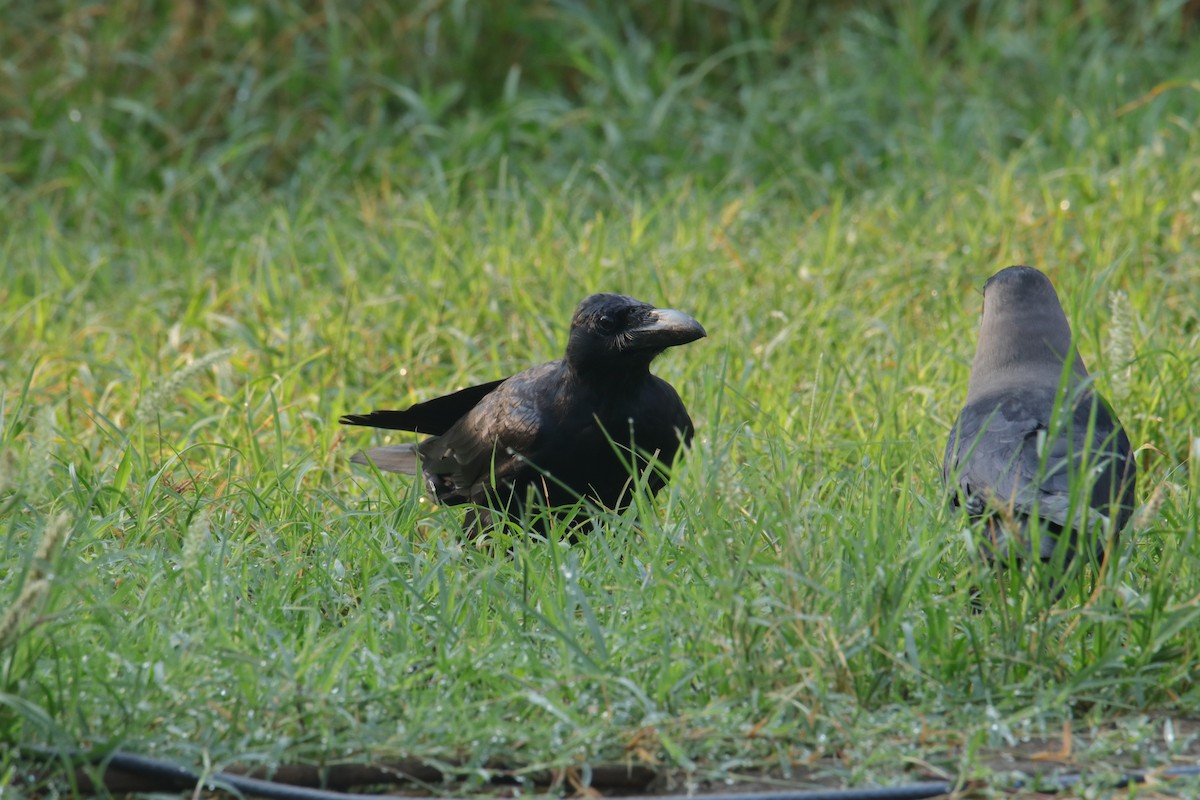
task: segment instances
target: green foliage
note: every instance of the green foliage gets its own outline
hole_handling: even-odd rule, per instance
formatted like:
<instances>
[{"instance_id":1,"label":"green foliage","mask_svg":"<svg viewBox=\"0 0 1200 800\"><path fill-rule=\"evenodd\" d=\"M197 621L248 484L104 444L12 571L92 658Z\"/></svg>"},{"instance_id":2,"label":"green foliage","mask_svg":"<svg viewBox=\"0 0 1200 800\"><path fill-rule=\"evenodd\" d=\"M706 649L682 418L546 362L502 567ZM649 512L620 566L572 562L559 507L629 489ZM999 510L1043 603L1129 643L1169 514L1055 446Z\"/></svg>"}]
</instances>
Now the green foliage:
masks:
<instances>
[{"instance_id":1,"label":"green foliage","mask_svg":"<svg viewBox=\"0 0 1200 800\"><path fill-rule=\"evenodd\" d=\"M1015 149L1083 150L1107 164L1175 119L1195 118L1195 91L1169 91L1122 126L1108 125L1114 110L1171 80L1183 80L1193 23L1174 1L1132 7L1124 3L992 3L922 2L894 10L890 4L636 2L628 4L461 2L345 4L184 2L153 7L129 0L102 3L9 3L0 40L8 81L0 163L9 181L59 198L62 203L145 213L147 203L195 204L202 197L228 197L255 185L297 187L334 174L445 192L491 185L499 172L558 182L584 167L621 186L689 172L698 180L776 182L811 199L938 167L964 172L983 151L999 157Z\"/></svg>"},{"instance_id":2,"label":"green foliage","mask_svg":"<svg viewBox=\"0 0 1200 800\"><path fill-rule=\"evenodd\" d=\"M1135 712L1171 715L1198 702L1200 588L1195 421L1200 414L1200 133L1194 24L1180 4L1060 3L695 3L151 4L113 3L0 4L0 104L0 265L0 742L120 746L213 764L415 756L465 759L464 776L498 756L510 763L562 766L630 757L724 778L838 755L838 781L901 777L885 758L914 750L950 771L977 771L986 748ZM678 387L698 424L697 442L660 498L574 545L503 533L483 543L462 540L455 509L431 509L412 482L351 469L346 456L382 436L337 427L339 413L414 402L560 355L572 306L590 290L617 290L694 313L711 338L664 355L655 368ZM944 440L965 392L983 279L1010 262L1042 266L1058 285L1086 359L1140 449L1142 512L1103 570L1078 573L1057 605L1019 574L991 575L972 557L974 532L945 510L939 470ZM959 730L957 752L930 751L925 727ZM1157 764L1179 747L1141 739L1140 757Z\"/></svg>"}]
</instances>

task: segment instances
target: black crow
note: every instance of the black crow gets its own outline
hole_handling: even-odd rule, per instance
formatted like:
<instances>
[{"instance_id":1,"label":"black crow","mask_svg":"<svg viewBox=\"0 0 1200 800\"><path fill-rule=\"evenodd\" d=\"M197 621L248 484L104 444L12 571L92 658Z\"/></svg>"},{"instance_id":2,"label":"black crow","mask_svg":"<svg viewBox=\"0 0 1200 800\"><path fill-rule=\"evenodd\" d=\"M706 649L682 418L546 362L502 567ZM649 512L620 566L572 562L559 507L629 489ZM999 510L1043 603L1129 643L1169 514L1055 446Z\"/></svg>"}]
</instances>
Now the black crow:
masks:
<instances>
[{"instance_id":1,"label":"black crow","mask_svg":"<svg viewBox=\"0 0 1200 800\"><path fill-rule=\"evenodd\" d=\"M1051 282L1043 273L1029 266L1012 266L998 272L985 284L982 322L965 404L950 434L942 472L954 506L964 506L973 519L984 519L990 559L1010 553L1018 560L1031 554L1049 563L1065 532L1062 555L1064 569L1079 548L1102 560L1106 542L1126 525L1135 506L1136 468L1128 439L1111 407L1097 392L1073 342L1070 327ZM1040 537L1035 554L1029 522L1036 515Z\"/></svg>"},{"instance_id":2,"label":"black crow","mask_svg":"<svg viewBox=\"0 0 1200 800\"><path fill-rule=\"evenodd\" d=\"M373 448L350 459L358 464L372 462L382 470L423 475L428 492L439 504L476 504L465 524L468 533L477 533L495 523L494 510L520 520L529 492L547 506L571 505L583 499L610 509L621 509L630 503L632 479L647 470L648 456L669 467L681 446L691 442L694 426L675 388L649 371L651 360L668 347L685 344L706 336L704 328L692 316L616 294L594 294L583 300L574 313L565 357L527 369L513 376L472 387L401 410L382 410L341 417L340 423L417 432L431 436L418 443ZM644 478L652 494L666 485L662 469L652 468Z\"/></svg>"}]
</instances>

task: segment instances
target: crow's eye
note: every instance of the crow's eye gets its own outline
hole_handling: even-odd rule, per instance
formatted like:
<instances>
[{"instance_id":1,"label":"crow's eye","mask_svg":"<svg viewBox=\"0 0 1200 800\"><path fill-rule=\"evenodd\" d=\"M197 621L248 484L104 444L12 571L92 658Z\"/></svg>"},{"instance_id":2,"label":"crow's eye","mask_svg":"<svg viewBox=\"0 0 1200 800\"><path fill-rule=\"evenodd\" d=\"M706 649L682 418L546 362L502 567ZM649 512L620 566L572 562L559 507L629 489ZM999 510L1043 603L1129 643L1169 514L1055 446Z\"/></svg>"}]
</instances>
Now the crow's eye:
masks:
<instances>
[{"instance_id":1,"label":"crow's eye","mask_svg":"<svg viewBox=\"0 0 1200 800\"><path fill-rule=\"evenodd\" d=\"M602 314L597 321L597 327L602 334L609 335L615 333L619 327L618 322L615 318L607 314Z\"/></svg>"}]
</instances>

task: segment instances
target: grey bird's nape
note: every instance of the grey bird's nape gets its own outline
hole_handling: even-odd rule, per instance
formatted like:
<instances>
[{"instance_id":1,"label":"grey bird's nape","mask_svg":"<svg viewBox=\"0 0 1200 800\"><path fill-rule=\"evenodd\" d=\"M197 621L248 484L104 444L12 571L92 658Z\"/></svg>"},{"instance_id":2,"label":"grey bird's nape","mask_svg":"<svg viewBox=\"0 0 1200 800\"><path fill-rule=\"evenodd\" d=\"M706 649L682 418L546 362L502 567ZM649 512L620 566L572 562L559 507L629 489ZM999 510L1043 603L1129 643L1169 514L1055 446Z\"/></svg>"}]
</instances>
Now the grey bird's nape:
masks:
<instances>
[{"instance_id":1,"label":"grey bird's nape","mask_svg":"<svg viewBox=\"0 0 1200 800\"><path fill-rule=\"evenodd\" d=\"M699 322L681 311L659 308L624 295L596 294L585 298L574 311L565 357L529 368L508 378L474 386L400 410L382 410L342 416L341 423L415 432L429 435L418 443L378 447L356 455L350 460L389 471L420 474L430 496L440 505L471 505L464 525L471 536L503 521L524 522L530 504L562 511L572 524L591 506L619 510L631 504L633 487L643 485L654 495L667 483L669 466L692 438L695 428L675 388L649 371L651 360L664 350L707 336Z\"/></svg>"},{"instance_id":2,"label":"grey bird's nape","mask_svg":"<svg viewBox=\"0 0 1200 800\"><path fill-rule=\"evenodd\" d=\"M1072 332L1054 287L1045 275L1032 266L1010 266L993 275L985 284L983 310L978 343L968 388L967 403L1012 387L1019 388L1033 384L1059 384L1066 360L1072 360L1071 374L1074 379L1087 380L1088 374L1081 358L1074 350Z\"/></svg>"},{"instance_id":3,"label":"grey bird's nape","mask_svg":"<svg viewBox=\"0 0 1200 800\"><path fill-rule=\"evenodd\" d=\"M983 316L965 404L956 420L947 443L943 471L952 506L964 508L972 519L981 520L992 558L1015 545L1017 553L1061 564L1065 568L1078 550L1102 560L1106 545L1127 524L1135 502L1136 468L1128 438L1111 408L1095 391L1083 361L1075 350L1071 329L1050 279L1033 267L1015 266L1000 271L985 284ZM1042 534L1035 551L1031 533L1035 528Z\"/></svg>"}]
</instances>

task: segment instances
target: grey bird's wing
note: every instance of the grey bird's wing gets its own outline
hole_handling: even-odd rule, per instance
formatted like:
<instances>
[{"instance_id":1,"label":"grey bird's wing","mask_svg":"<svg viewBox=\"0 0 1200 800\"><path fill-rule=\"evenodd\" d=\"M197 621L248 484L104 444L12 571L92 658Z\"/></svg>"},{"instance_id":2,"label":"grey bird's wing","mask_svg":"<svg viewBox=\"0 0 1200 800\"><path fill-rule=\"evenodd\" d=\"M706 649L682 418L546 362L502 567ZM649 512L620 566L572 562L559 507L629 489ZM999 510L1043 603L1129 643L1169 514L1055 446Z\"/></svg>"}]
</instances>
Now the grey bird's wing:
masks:
<instances>
[{"instance_id":1,"label":"grey bird's wing","mask_svg":"<svg viewBox=\"0 0 1200 800\"><path fill-rule=\"evenodd\" d=\"M970 403L962 410L947 444L943 472L947 485L955 488L952 504L964 506L972 516L1007 515L1023 521L1035 515L1054 533L1067 531L1074 542L1086 514L1096 514L1107 531L1114 523L1118 531L1127 521L1133 506L1133 464L1129 442L1106 403L1093 392L1083 390L1068 412L1054 421L1055 391L1045 390L1011 391ZM1042 543L1041 558L1048 558L1053 552L1055 541L1049 536ZM1081 487L1086 480L1090 484L1072 495L1072 486ZM1105 542L1096 542L1101 553Z\"/></svg>"}]
</instances>

